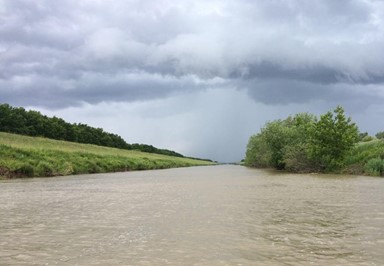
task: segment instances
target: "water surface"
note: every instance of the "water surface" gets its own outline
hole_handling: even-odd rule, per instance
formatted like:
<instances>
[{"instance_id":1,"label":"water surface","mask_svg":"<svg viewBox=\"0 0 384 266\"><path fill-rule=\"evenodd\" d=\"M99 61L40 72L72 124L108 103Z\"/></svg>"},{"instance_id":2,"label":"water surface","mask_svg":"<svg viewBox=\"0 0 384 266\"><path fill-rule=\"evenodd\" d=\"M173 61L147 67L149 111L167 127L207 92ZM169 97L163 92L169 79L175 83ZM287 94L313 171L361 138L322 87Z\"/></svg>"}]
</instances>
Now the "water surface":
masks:
<instances>
[{"instance_id":1,"label":"water surface","mask_svg":"<svg viewBox=\"0 0 384 266\"><path fill-rule=\"evenodd\" d=\"M6 181L0 181L0 265L384 265L384 178L320 175L304 175L286 174L263 170L249 169L238 166L213 166L151 171Z\"/></svg>"}]
</instances>

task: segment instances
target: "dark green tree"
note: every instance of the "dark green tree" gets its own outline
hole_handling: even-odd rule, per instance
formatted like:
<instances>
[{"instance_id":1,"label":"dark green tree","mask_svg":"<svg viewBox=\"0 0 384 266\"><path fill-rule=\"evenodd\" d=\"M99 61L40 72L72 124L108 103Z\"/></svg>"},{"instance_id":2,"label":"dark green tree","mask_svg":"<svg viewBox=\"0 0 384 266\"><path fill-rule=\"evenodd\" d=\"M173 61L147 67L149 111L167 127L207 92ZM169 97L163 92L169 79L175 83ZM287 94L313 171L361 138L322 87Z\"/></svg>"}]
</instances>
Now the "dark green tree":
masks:
<instances>
[{"instance_id":1,"label":"dark green tree","mask_svg":"<svg viewBox=\"0 0 384 266\"><path fill-rule=\"evenodd\" d=\"M331 171L341 167L347 152L351 150L358 139L358 129L355 123L352 122L350 117L346 118L343 107L339 106L332 112L330 111L320 117L319 121L315 125L311 134L311 142L310 146L312 159L315 161L320 171Z\"/></svg>"},{"instance_id":2,"label":"dark green tree","mask_svg":"<svg viewBox=\"0 0 384 266\"><path fill-rule=\"evenodd\" d=\"M244 162L247 166L262 168L271 167L271 151L265 139L265 138L264 134L260 133L259 134L251 136L248 143L247 147L246 156Z\"/></svg>"},{"instance_id":3,"label":"dark green tree","mask_svg":"<svg viewBox=\"0 0 384 266\"><path fill-rule=\"evenodd\" d=\"M380 139L384 139L384 131L380 131L382 132L378 132L376 135L375 134L376 138Z\"/></svg>"},{"instance_id":4,"label":"dark green tree","mask_svg":"<svg viewBox=\"0 0 384 266\"><path fill-rule=\"evenodd\" d=\"M307 113L299 113L293 117L292 122L290 128L291 134L290 138L292 139L288 143L284 148L284 157L285 169L295 172L310 172L314 171L314 165L312 160L310 156L310 141L311 133L316 122L316 118L314 115Z\"/></svg>"},{"instance_id":5,"label":"dark green tree","mask_svg":"<svg viewBox=\"0 0 384 266\"><path fill-rule=\"evenodd\" d=\"M359 141L363 141L363 139L369 136L368 133L369 132L365 132L363 133L359 133L358 138Z\"/></svg>"}]
</instances>

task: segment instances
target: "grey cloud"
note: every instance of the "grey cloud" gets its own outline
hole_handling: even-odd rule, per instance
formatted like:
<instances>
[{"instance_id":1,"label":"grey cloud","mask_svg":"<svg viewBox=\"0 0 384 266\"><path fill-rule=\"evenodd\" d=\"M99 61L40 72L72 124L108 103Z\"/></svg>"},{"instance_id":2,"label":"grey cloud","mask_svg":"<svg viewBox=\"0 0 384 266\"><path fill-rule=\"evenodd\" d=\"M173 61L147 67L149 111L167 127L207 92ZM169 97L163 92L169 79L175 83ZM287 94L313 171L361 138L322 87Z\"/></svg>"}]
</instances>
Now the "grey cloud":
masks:
<instances>
[{"instance_id":1,"label":"grey cloud","mask_svg":"<svg viewBox=\"0 0 384 266\"><path fill-rule=\"evenodd\" d=\"M53 2L45 1L33 2L35 1L19 0L14 1L4 0L0 5L2 5L0 11L1 15L0 38L8 46L12 46L15 44L30 46L47 47L56 48L64 50L73 47L81 41L81 32L76 24L76 16L70 11L74 11L70 1L62 1L59 5Z\"/></svg>"},{"instance_id":2,"label":"grey cloud","mask_svg":"<svg viewBox=\"0 0 384 266\"><path fill-rule=\"evenodd\" d=\"M201 90L212 87L212 79L221 79L220 86L248 89L252 98L270 104L296 102L333 96L338 86L384 84L384 38L380 34L384 29L381 18L384 14L384 4L377 1L347 0L283 1L219 1L210 3L190 0L173 2L133 1L81 1L64 0L59 3L48 1L5 0L0 3L1 22L0 27L0 97L4 101L27 104L32 94L34 99L30 104L61 107L79 104L83 102L96 103L103 101L133 101L165 97L177 91ZM142 78L131 80L139 72Z\"/></svg>"},{"instance_id":3,"label":"grey cloud","mask_svg":"<svg viewBox=\"0 0 384 266\"><path fill-rule=\"evenodd\" d=\"M295 81L284 79L278 79L264 80L254 79L243 82L242 87L246 89L249 96L257 102L264 103L271 105L286 105L294 103L297 104L320 102L326 103L332 107L339 105L343 105L350 110L355 110L359 112L374 104L380 105L384 99L383 95L378 94L377 91L381 89L381 85L374 85L348 84L344 83L336 84L315 84L303 81Z\"/></svg>"},{"instance_id":4,"label":"grey cloud","mask_svg":"<svg viewBox=\"0 0 384 266\"><path fill-rule=\"evenodd\" d=\"M279 118L302 111L321 113L341 104L364 125L362 130L374 133L383 128L381 120L384 78L384 2L371 0L264 0L212 1L190 0L171 1L133 0L126 1L62 0L58 1L0 0L0 101L22 106L37 107L46 113L66 118L66 114L73 112L68 121L90 123L120 134L129 141L146 142L160 147L173 148L182 153L228 161L242 158L248 137L259 129L266 120Z\"/></svg>"},{"instance_id":5,"label":"grey cloud","mask_svg":"<svg viewBox=\"0 0 384 266\"><path fill-rule=\"evenodd\" d=\"M275 63L264 61L259 64L255 65L250 65L245 75L243 73L242 77L245 79L261 78L270 79L275 79L296 80L312 82L312 83L327 84L337 83L343 79L343 73L339 72L338 70L326 67L322 65L313 66L302 69L284 69L284 67Z\"/></svg>"},{"instance_id":6,"label":"grey cloud","mask_svg":"<svg viewBox=\"0 0 384 266\"><path fill-rule=\"evenodd\" d=\"M369 23L370 18L373 7L369 2L357 0L342 0L338 1L326 0L318 0L308 1L304 0L288 1L274 1L262 0L256 5L252 5L249 11L253 12L263 17L263 21L268 21L268 23L288 24L292 27L300 27L305 30L314 30L318 31L317 34L322 34L323 30L327 34L332 33L336 33L339 29L348 28L367 23Z\"/></svg>"},{"instance_id":7,"label":"grey cloud","mask_svg":"<svg viewBox=\"0 0 384 266\"><path fill-rule=\"evenodd\" d=\"M337 83L360 84L379 84L384 82L384 72L376 71L374 69L362 71L361 73L349 72L346 70L320 64L308 66L301 66L297 68L294 67L290 68L272 62L264 61L258 64L253 64L246 67L246 71L232 73L231 77L236 78L249 79L260 78L268 80L271 79L283 79L287 80L309 82L315 84L320 84L329 85Z\"/></svg>"},{"instance_id":8,"label":"grey cloud","mask_svg":"<svg viewBox=\"0 0 384 266\"><path fill-rule=\"evenodd\" d=\"M151 75L144 73L119 74L111 76L107 75L89 73L84 75L78 80L69 80L63 81L54 77L45 77L33 76L16 78L12 80L10 88L5 88L4 82L0 82L0 100L19 105L47 106L54 109L69 106L78 106L85 102L93 104L110 101L115 102L126 102L150 100L158 98L164 98L173 94L199 89L198 82L193 76L180 78L169 77L158 75ZM39 84L38 89L35 84Z\"/></svg>"}]
</instances>

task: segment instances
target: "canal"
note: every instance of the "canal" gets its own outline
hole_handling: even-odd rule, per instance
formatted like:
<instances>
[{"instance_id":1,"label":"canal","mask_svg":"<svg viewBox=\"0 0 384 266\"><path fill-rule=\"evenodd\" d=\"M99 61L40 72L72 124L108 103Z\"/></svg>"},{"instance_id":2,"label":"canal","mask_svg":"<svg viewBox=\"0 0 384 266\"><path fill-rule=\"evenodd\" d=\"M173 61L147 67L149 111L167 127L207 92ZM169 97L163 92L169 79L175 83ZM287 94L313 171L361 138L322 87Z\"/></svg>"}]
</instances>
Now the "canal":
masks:
<instances>
[{"instance_id":1,"label":"canal","mask_svg":"<svg viewBox=\"0 0 384 266\"><path fill-rule=\"evenodd\" d=\"M244 167L224 165L216 166L78 176L0 181L0 265L384 265L384 179L375 177L307 174L289 174L266 170L249 169Z\"/></svg>"}]
</instances>

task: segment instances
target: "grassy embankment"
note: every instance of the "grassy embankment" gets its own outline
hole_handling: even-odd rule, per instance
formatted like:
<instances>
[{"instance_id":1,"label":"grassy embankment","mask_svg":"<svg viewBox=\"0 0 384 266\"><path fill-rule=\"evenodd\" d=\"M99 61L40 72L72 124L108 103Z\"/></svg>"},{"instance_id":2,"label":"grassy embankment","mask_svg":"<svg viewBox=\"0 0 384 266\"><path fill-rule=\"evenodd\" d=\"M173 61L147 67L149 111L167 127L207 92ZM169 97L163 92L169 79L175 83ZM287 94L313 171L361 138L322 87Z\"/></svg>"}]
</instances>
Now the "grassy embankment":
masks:
<instances>
[{"instance_id":1,"label":"grassy embankment","mask_svg":"<svg viewBox=\"0 0 384 266\"><path fill-rule=\"evenodd\" d=\"M214 164L211 162L156 154L130 150L124 150L93 145L54 140L36 137L30 137L0 132L0 178L31 177L40 177L57 176L77 174L111 172L154 169L160 169L204 165L209 165Z\"/></svg>"},{"instance_id":2,"label":"grassy embankment","mask_svg":"<svg viewBox=\"0 0 384 266\"><path fill-rule=\"evenodd\" d=\"M341 171L342 173L362 175L380 176L384 176L384 139L375 139L368 142L361 142L357 143L346 158L344 162L345 166Z\"/></svg>"}]
</instances>

